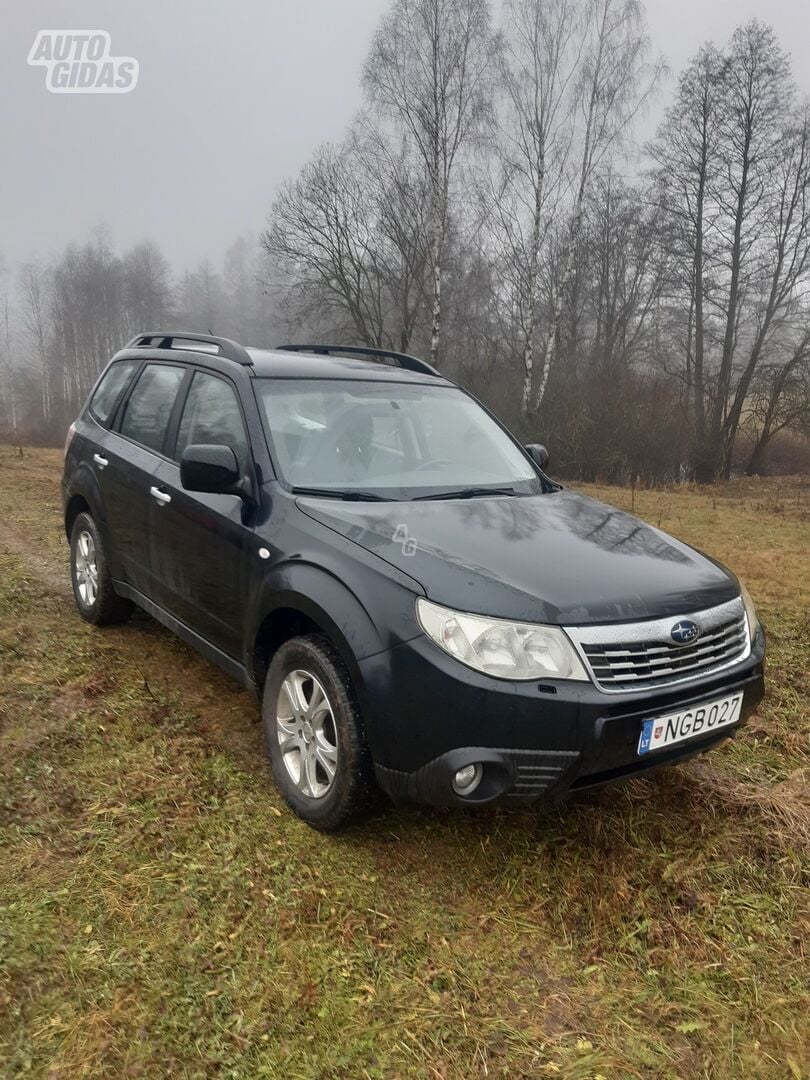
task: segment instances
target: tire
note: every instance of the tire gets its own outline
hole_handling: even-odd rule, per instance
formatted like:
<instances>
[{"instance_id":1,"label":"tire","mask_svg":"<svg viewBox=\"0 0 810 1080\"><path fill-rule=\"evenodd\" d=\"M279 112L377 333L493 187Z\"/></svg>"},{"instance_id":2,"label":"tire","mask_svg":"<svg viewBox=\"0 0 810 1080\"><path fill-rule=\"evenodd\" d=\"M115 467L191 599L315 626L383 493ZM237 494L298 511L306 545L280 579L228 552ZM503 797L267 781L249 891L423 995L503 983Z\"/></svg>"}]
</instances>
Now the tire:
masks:
<instances>
[{"instance_id":1,"label":"tire","mask_svg":"<svg viewBox=\"0 0 810 1080\"><path fill-rule=\"evenodd\" d=\"M77 516L72 529L70 547L71 577L74 597L79 614L87 621L95 625L107 625L125 622L131 614L134 606L131 601L118 596L115 592L110 574L106 551L100 532L93 518L88 513L82 513Z\"/></svg>"},{"instance_id":2,"label":"tire","mask_svg":"<svg viewBox=\"0 0 810 1080\"><path fill-rule=\"evenodd\" d=\"M342 660L327 638L317 633L291 639L280 647L270 663L264 688L262 708L267 751L276 784L292 811L312 827L324 832L335 832L365 817L374 804L377 792L370 755L366 746L361 716L349 674Z\"/></svg>"}]
</instances>

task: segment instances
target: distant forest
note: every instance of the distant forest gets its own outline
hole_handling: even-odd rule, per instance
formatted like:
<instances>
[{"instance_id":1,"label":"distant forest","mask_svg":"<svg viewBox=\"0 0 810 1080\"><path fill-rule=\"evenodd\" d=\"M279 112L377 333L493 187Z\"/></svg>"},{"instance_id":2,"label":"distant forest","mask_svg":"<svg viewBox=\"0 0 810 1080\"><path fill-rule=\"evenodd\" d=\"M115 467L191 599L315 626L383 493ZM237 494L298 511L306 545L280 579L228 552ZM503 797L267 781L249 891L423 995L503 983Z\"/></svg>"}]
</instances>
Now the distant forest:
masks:
<instances>
[{"instance_id":1,"label":"distant forest","mask_svg":"<svg viewBox=\"0 0 810 1080\"><path fill-rule=\"evenodd\" d=\"M789 58L769 27L755 21L739 27L723 47L707 43L673 80L652 54L641 5L629 0L505 0L497 27L488 0L394 0L374 36L361 74L365 103L339 144L326 144L269 199L264 230L235 241L219 268L206 261L192 271L176 273L152 241L116 253L103 228L54 259L0 269L0 441L57 445L107 359L138 331L173 328L209 331L260 347L306 340L369 344L422 355L478 396L527 441L544 442L557 475L619 483L708 482L739 473L810 471L810 110L792 80ZM638 122L653 103L663 116L652 140L637 145Z\"/></svg>"}]
</instances>

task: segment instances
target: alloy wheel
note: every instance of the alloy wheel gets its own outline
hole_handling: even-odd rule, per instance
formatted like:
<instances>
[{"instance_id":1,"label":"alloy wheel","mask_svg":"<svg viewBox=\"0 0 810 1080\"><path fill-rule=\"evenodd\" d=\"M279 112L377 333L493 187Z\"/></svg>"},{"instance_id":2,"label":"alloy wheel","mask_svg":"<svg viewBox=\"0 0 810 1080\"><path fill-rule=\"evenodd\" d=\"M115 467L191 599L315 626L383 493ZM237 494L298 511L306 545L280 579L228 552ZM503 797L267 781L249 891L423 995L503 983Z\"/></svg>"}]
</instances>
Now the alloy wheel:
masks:
<instances>
[{"instance_id":1,"label":"alloy wheel","mask_svg":"<svg viewBox=\"0 0 810 1080\"><path fill-rule=\"evenodd\" d=\"M288 673L281 686L276 705L276 731L284 765L291 780L302 795L317 799L323 798L331 789L337 772L338 758L337 732L333 710L323 686L313 674L300 668Z\"/></svg>"},{"instance_id":2,"label":"alloy wheel","mask_svg":"<svg viewBox=\"0 0 810 1080\"><path fill-rule=\"evenodd\" d=\"M89 608L93 606L98 594L98 568L95 543L93 537L89 531L83 530L78 536L74 559L74 568L77 590L81 601L84 606Z\"/></svg>"}]
</instances>

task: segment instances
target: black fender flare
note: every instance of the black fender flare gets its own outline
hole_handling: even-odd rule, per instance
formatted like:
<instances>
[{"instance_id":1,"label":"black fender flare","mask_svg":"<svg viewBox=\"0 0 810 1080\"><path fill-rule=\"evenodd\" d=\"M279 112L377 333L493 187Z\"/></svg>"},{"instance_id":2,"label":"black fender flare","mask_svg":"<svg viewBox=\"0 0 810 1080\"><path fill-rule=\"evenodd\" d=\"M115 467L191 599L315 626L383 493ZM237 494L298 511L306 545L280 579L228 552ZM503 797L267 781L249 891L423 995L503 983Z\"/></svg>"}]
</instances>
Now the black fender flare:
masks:
<instances>
[{"instance_id":1,"label":"black fender flare","mask_svg":"<svg viewBox=\"0 0 810 1080\"><path fill-rule=\"evenodd\" d=\"M253 600L248 621L247 666L251 676L255 676L254 644L265 621L277 611L291 608L312 620L328 635L355 678L361 679L357 661L385 647L367 609L343 581L326 568L305 562L288 562L275 568L266 576Z\"/></svg>"},{"instance_id":2,"label":"black fender flare","mask_svg":"<svg viewBox=\"0 0 810 1080\"><path fill-rule=\"evenodd\" d=\"M92 515L104 537L105 541L109 544L108 526L106 516L103 508L104 504L97 477L89 465L83 462L77 468L71 479L69 486L65 489L63 501L63 518L66 535L70 541L69 523L71 506L76 498L82 499L89 507Z\"/></svg>"}]
</instances>

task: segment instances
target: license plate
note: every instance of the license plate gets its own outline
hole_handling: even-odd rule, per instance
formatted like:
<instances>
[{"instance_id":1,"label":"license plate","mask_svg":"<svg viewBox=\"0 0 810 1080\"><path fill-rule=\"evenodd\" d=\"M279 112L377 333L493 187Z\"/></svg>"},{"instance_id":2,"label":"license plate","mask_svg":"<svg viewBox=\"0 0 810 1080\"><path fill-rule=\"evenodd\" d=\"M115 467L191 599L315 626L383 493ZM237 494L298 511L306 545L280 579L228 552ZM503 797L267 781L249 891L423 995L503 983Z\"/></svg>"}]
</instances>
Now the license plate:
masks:
<instances>
[{"instance_id":1,"label":"license plate","mask_svg":"<svg viewBox=\"0 0 810 1080\"><path fill-rule=\"evenodd\" d=\"M739 721L743 696L742 692L675 713L643 721L637 754L643 755L711 732Z\"/></svg>"}]
</instances>

